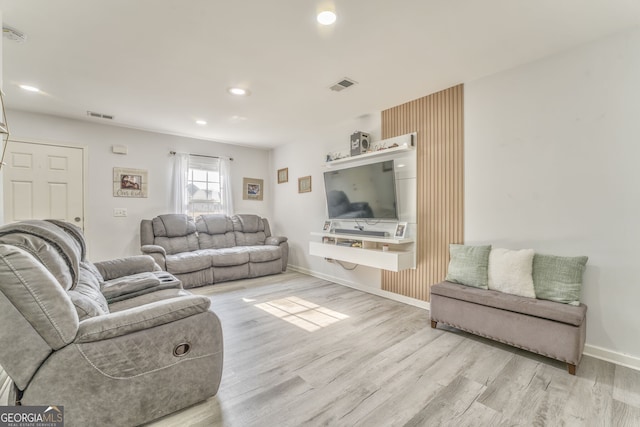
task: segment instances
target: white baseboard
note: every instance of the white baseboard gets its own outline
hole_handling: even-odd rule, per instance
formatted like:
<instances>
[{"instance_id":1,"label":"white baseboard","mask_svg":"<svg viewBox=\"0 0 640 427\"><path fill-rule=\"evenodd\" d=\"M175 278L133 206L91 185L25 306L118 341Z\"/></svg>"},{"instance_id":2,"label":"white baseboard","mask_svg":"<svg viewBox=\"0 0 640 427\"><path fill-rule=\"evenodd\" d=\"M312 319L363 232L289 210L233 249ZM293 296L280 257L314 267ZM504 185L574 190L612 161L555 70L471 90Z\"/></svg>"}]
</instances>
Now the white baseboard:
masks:
<instances>
[{"instance_id":1,"label":"white baseboard","mask_svg":"<svg viewBox=\"0 0 640 427\"><path fill-rule=\"evenodd\" d=\"M317 272L301 267L288 265L291 270L353 288L362 291L428 310L430 309L430 304L427 302L375 288L365 286L336 277ZM618 352L608 349L588 344L585 344L584 355L590 356L598 359L640 371L640 358L638 357Z\"/></svg>"},{"instance_id":2,"label":"white baseboard","mask_svg":"<svg viewBox=\"0 0 640 427\"><path fill-rule=\"evenodd\" d=\"M634 356L595 346L586 343L583 354L599 359L636 370L640 370L640 358Z\"/></svg>"},{"instance_id":3,"label":"white baseboard","mask_svg":"<svg viewBox=\"0 0 640 427\"><path fill-rule=\"evenodd\" d=\"M399 302L414 306L422 309L429 310L431 305L427 302L380 289L361 285L356 283L333 276L309 270L303 267L288 265L288 268L294 271L329 281L379 296Z\"/></svg>"}]
</instances>

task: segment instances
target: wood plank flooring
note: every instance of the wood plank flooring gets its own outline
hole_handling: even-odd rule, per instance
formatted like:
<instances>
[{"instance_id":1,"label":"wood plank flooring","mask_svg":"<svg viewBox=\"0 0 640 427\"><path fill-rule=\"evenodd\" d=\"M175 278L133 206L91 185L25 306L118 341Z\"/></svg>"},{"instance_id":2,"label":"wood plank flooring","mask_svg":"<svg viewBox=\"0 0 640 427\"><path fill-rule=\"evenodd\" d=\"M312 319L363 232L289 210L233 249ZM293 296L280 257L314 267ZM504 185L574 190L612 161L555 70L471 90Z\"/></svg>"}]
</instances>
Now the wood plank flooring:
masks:
<instances>
[{"instance_id":1,"label":"wood plank flooring","mask_svg":"<svg viewBox=\"0 0 640 427\"><path fill-rule=\"evenodd\" d=\"M514 426L640 426L640 372L584 356L575 377L568 375L564 364L442 326L431 330L427 311L298 273L289 272L281 275L217 285L196 289L195 293L211 296L213 309L221 319L224 333L225 357L222 382L218 396L149 424L155 426Z\"/></svg>"}]
</instances>

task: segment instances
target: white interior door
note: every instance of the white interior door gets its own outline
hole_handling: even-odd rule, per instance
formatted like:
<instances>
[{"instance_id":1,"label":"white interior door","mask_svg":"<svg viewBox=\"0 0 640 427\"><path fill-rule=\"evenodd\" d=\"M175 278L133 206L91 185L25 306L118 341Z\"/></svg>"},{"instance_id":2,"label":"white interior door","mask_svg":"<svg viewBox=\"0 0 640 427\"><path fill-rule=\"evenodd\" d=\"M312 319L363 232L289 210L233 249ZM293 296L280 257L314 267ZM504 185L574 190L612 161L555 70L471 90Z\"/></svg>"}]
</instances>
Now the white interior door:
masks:
<instances>
[{"instance_id":1,"label":"white interior door","mask_svg":"<svg viewBox=\"0 0 640 427\"><path fill-rule=\"evenodd\" d=\"M84 154L82 148L25 142L9 141L5 158L4 175L4 217L6 222L10 222L31 219L56 219L71 222L84 229Z\"/></svg>"}]
</instances>

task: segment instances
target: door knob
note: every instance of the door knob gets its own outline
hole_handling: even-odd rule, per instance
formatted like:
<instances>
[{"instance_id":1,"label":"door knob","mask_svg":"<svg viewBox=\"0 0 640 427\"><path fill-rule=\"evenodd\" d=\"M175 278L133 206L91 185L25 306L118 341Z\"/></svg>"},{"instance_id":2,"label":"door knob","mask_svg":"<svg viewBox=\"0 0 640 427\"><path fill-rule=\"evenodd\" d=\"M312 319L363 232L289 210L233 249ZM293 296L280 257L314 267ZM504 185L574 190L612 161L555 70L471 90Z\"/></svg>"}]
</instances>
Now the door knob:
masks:
<instances>
[{"instance_id":1,"label":"door knob","mask_svg":"<svg viewBox=\"0 0 640 427\"><path fill-rule=\"evenodd\" d=\"M80 222L81 220L81 218L79 217L75 217L74 220L76 222Z\"/></svg>"}]
</instances>

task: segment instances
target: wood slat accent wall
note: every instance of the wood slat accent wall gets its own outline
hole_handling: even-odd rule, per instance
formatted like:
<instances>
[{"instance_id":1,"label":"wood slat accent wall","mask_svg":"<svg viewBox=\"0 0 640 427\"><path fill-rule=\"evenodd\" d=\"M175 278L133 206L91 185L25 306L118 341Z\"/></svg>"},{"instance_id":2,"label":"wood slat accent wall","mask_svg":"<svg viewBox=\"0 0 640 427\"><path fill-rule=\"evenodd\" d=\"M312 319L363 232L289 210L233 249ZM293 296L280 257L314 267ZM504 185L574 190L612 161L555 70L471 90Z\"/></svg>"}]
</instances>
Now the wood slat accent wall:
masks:
<instances>
[{"instance_id":1,"label":"wood slat accent wall","mask_svg":"<svg viewBox=\"0 0 640 427\"><path fill-rule=\"evenodd\" d=\"M382 111L382 138L385 139L412 132L417 132L417 258L417 269L398 272L382 270L382 289L388 291L429 302L431 285L442 281L446 275L449 259L448 243L462 243L464 239L464 169L463 100L463 85L459 85L443 91Z\"/></svg>"}]
</instances>

